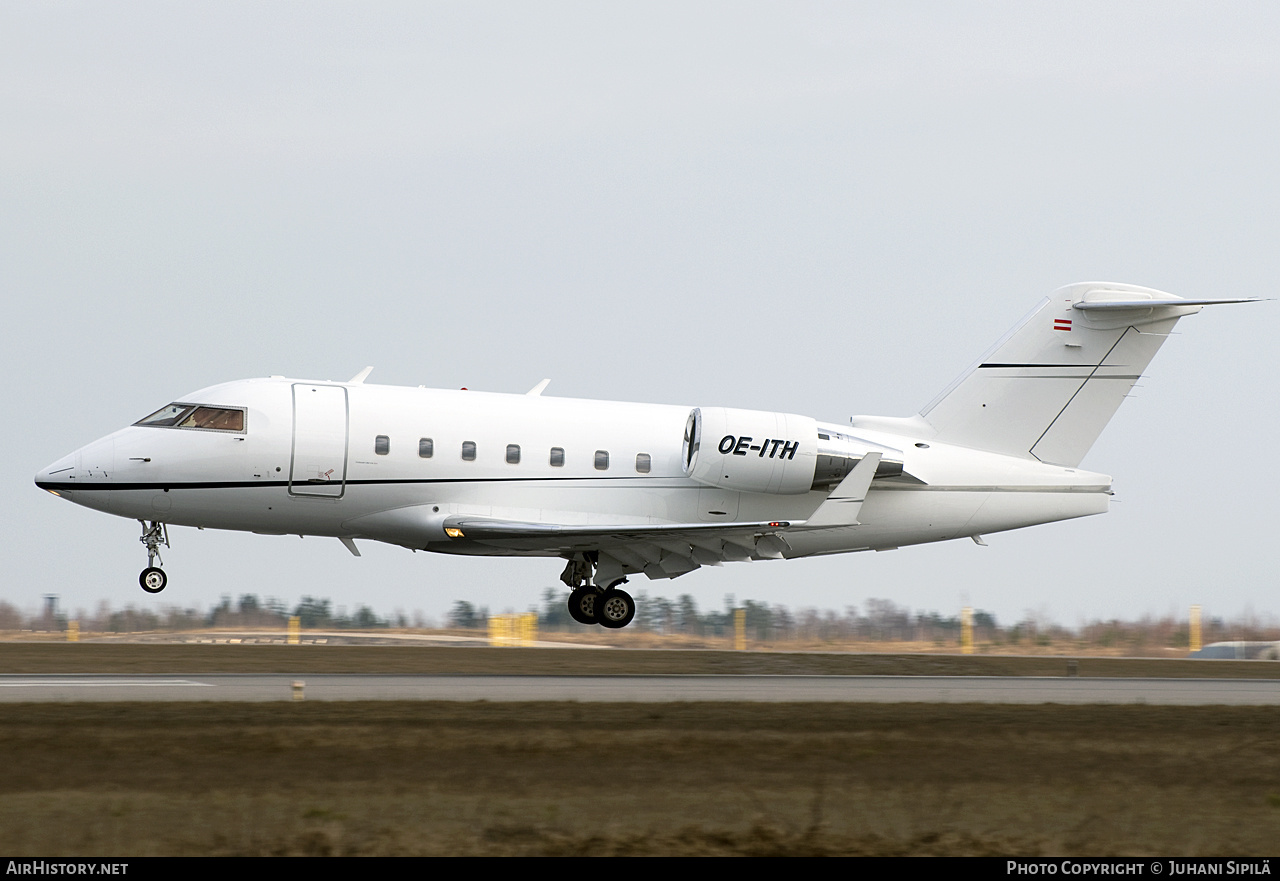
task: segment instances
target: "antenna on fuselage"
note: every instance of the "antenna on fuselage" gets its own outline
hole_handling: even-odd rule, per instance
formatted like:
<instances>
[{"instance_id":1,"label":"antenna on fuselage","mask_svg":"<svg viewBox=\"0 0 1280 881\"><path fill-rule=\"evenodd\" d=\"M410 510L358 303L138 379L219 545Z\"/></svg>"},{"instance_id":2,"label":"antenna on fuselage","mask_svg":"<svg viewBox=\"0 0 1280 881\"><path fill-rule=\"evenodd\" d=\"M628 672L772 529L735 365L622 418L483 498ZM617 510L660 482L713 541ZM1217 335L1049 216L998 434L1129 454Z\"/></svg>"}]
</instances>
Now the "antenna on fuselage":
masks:
<instances>
[{"instance_id":1,"label":"antenna on fuselage","mask_svg":"<svg viewBox=\"0 0 1280 881\"><path fill-rule=\"evenodd\" d=\"M349 381L350 384L363 384L364 380L368 377L374 368L371 366L367 366Z\"/></svg>"},{"instance_id":2,"label":"antenna on fuselage","mask_svg":"<svg viewBox=\"0 0 1280 881\"><path fill-rule=\"evenodd\" d=\"M546 378L541 381L525 394L529 396L540 396L550 382L550 378Z\"/></svg>"}]
</instances>

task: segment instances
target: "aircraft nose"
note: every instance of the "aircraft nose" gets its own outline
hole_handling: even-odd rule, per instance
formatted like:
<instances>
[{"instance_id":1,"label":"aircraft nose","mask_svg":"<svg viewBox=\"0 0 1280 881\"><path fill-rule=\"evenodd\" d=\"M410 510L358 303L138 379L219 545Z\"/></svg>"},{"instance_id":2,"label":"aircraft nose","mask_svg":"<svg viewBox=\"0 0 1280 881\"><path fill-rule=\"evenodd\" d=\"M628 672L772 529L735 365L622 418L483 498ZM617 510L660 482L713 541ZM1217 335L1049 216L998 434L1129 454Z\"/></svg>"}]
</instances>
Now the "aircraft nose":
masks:
<instances>
[{"instance_id":1,"label":"aircraft nose","mask_svg":"<svg viewBox=\"0 0 1280 881\"><path fill-rule=\"evenodd\" d=\"M73 503L110 513L115 503L111 490L114 467L114 438L109 436L83 447L51 464L36 475L35 483L38 487Z\"/></svg>"},{"instance_id":2,"label":"aircraft nose","mask_svg":"<svg viewBox=\"0 0 1280 881\"><path fill-rule=\"evenodd\" d=\"M75 470L75 453L63 457L36 473L35 482L38 487L57 494L61 490L69 489L73 485Z\"/></svg>"}]
</instances>

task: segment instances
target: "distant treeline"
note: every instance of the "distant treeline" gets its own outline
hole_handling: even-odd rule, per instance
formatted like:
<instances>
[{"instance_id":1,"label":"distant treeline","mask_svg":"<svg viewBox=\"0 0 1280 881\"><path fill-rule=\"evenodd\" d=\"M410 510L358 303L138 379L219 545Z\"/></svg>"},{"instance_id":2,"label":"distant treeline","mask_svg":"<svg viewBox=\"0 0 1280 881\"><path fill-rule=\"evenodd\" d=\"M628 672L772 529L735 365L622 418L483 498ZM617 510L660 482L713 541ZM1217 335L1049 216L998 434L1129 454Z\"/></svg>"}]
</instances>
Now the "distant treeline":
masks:
<instances>
[{"instance_id":1,"label":"distant treeline","mask_svg":"<svg viewBox=\"0 0 1280 881\"><path fill-rule=\"evenodd\" d=\"M685 594L673 599L636 592L637 614L628 632L712 638L733 636L736 610L743 610L747 638L757 643L923 642L957 646L961 637L961 616L921 611L914 612L887 599L869 599L860 607L849 605L842 611L789 607L726 597L721 609L701 610L692 596ZM113 609L104 600L93 614L80 611L70 617L50 603L42 613L23 615L11 604L0 601L0 631L63 631L72 616L85 632L118 633L209 628L285 628L290 617L297 616L305 629L433 628L439 625L416 611L411 617L400 610L385 618L364 604L349 613L328 599L306 596L292 608L275 598L244 594L236 602L228 595L209 611L171 606L154 609ZM1095 621L1073 629L1034 616L1003 626L990 611L975 610L972 619L976 644L1040 646L1073 643L1128 650L1189 647L1190 629L1187 619L1145 617L1137 621ZM1202 642L1280 639L1280 626L1253 618L1232 621L1208 616L1202 622ZM567 591L547 587L541 607L534 610L540 631L582 631L582 627L571 620L566 607ZM455 629L485 630L490 614L488 608L458 599L442 625Z\"/></svg>"},{"instance_id":2,"label":"distant treeline","mask_svg":"<svg viewBox=\"0 0 1280 881\"><path fill-rule=\"evenodd\" d=\"M362 605L349 615L342 606L335 611L331 600L306 596L292 609L278 599L246 594L233 604L231 596L224 596L219 605L204 613L198 609L167 606L157 610L136 608L131 605L122 610L113 610L106 601L101 602L93 614L82 612L71 615L47 608L41 614L24 616L9 603L0 601L0 630L64 630L69 618L75 618L82 630L94 632L123 633L164 630L183 630L204 628L269 627L285 628L290 617L299 616L302 627L316 629L362 629L413 626L402 612L388 618L379 617L368 605Z\"/></svg>"},{"instance_id":3,"label":"distant treeline","mask_svg":"<svg viewBox=\"0 0 1280 881\"><path fill-rule=\"evenodd\" d=\"M681 595L675 600L640 592L634 596L638 610L628 630L666 635L725 636L732 634L737 610L744 611L744 625L750 637L764 642L801 638L834 641L866 640L889 641L960 638L960 617L946 618L935 612L913 614L888 600L868 599L865 614L860 615L856 607L847 607L843 614L809 607L792 612L788 607L746 600L739 604L732 596L725 598L723 609L701 611L692 595ZM536 612L541 630L572 630L582 627L571 620L566 603L568 592L549 588L544 591L542 608ZM448 617L451 628L479 628L487 625L488 610L465 601L456 601ZM974 612L974 626L989 635L999 630L994 614Z\"/></svg>"}]
</instances>

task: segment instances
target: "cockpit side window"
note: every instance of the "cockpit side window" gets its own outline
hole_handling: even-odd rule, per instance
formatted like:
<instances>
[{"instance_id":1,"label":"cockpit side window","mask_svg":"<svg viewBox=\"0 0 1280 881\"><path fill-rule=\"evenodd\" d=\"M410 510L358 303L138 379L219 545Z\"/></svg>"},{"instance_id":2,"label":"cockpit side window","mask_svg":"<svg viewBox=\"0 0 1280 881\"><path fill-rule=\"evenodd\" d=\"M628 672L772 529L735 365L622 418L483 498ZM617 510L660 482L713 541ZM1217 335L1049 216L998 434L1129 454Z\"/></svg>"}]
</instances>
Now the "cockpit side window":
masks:
<instances>
[{"instance_id":1,"label":"cockpit side window","mask_svg":"<svg viewBox=\"0 0 1280 881\"><path fill-rule=\"evenodd\" d=\"M196 428L227 431L244 431L244 411L236 409L200 406L178 423L180 428Z\"/></svg>"},{"instance_id":2,"label":"cockpit side window","mask_svg":"<svg viewBox=\"0 0 1280 881\"><path fill-rule=\"evenodd\" d=\"M153 427L170 427L216 431L237 432L245 432L245 409L181 403L173 403L138 421L135 425Z\"/></svg>"}]
</instances>

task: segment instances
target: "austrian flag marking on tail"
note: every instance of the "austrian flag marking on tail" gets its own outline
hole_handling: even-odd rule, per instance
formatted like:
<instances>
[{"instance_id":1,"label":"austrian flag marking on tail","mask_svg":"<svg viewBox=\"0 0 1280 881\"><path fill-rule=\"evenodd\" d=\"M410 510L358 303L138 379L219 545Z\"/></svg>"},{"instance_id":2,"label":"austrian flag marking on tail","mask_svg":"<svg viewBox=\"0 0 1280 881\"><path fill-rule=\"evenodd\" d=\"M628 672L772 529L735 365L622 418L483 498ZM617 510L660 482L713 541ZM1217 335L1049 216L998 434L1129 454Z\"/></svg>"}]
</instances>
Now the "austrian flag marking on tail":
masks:
<instances>
[{"instance_id":1,"label":"austrian flag marking on tail","mask_svg":"<svg viewBox=\"0 0 1280 881\"><path fill-rule=\"evenodd\" d=\"M1060 318L1054 320L1054 329L1071 332L1072 328L1072 321L1069 319L1064 319Z\"/></svg>"}]
</instances>

